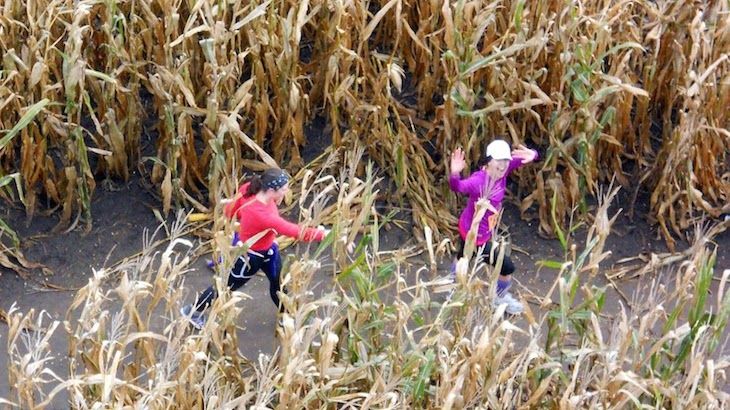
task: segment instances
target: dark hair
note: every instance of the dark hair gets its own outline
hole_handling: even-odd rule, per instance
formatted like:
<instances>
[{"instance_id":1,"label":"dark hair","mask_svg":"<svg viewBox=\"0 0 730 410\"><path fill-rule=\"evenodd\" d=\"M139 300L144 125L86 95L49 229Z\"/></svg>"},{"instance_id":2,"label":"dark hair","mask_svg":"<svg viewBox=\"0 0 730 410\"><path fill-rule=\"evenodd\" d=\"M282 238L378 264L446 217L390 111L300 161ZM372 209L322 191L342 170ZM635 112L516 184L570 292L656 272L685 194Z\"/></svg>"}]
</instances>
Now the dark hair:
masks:
<instances>
[{"instance_id":1,"label":"dark hair","mask_svg":"<svg viewBox=\"0 0 730 410\"><path fill-rule=\"evenodd\" d=\"M289 180L288 174L284 171L278 168L269 168L260 175L255 175L248 180L249 184L246 191L245 196L250 196L255 195L260 192L267 189L272 189L277 190L284 186Z\"/></svg>"},{"instance_id":2,"label":"dark hair","mask_svg":"<svg viewBox=\"0 0 730 410\"><path fill-rule=\"evenodd\" d=\"M484 157L480 157L480 158L477 163L477 167L480 168L487 165L492 159L492 157L491 156L488 156Z\"/></svg>"},{"instance_id":3,"label":"dark hair","mask_svg":"<svg viewBox=\"0 0 730 410\"><path fill-rule=\"evenodd\" d=\"M487 155L487 156L482 157L481 155L478 163L478 167L480 168L487 165L493 158L492 157ZM506 140L507 139L505 135L501 134L495 134L494 139L495 140ZM489 144L488 142L485 146L485 153L487 148Z\"/></svg>"}]
</instances>

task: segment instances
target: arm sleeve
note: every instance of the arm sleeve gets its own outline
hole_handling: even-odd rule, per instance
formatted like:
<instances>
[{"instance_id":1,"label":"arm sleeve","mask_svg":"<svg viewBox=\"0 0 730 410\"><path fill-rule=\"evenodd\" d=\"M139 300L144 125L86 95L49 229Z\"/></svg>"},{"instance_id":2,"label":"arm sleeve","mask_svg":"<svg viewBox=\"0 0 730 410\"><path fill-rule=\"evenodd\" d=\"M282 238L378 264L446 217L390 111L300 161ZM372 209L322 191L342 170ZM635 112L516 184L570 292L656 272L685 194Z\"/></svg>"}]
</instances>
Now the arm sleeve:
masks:
<instances>
[{"instance_id":1,"label":"arm sleeve","mask_svg":"<svg viewBox=\"0 0 730 410\"><path fill-rule=\"evenodd\" d=\"M235 216L237 216L237 212L239 208L243 205L248 198L244 198L245 193L247 190L250 183L247 182L241 185L238 190L233 199L230 203L226 204L224 208L224 213L227 218L231 219Z\"/></svg>"},{"instance_id":2,"label":"arm sleeve","mask_svg":"<svg viewBox=\"0 0 730 410\"><path fill-rule=\"evenodd\" d=\"M236 214L238 209L242 204L243 196L239 193L237 193L233 200L224 206L224 212L225 216L229 219L233 219Z\"/></svg>"},{"instance_id":3,"label":"arm sleeve","mask_svg":"<svg viewBox=\"0 0 730 410\"><path fill-rule=\"evenodd\" d=\"M478 193L483 182L479 175L476 173L465 179L461 179L458 174L454 174L450 175L449 180L451 190L455 192L469 195Z\"/></svg>"},{"instance_id":4,"label":"arm sleeve","mask_svg":"<svg viewBox=\"0 0 730 410\"><path fill-rule=\"evenodd\" d=\"M271 218L271 228L275 230L277 234L290 237L307 242L320 241L324 238L324 232L315 228L304 228L294 223L288 221L278 215Z\"/></svg>"}]
</instances>

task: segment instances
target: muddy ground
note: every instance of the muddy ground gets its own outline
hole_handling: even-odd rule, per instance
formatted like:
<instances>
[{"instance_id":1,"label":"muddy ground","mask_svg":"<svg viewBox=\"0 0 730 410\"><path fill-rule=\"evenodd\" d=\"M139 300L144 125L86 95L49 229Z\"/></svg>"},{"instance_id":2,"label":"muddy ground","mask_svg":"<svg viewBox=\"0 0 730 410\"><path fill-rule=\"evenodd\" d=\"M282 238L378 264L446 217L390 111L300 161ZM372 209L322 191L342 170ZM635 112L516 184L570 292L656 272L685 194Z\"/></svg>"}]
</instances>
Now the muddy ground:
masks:
<instances>
[{"instance_id":1,"label":"muddy ground","mask_svg":"<svg viewBox=\"0 0 730 410\"><path fill-rule=\"evenodd\" d=\"M4 204L0 208L0 217L16 229L22 238L22 246L27 259L45 264L54 273L47 277L37 271L25 280L13 271L0 270L0 308L7 312L14 305L22 311L33 309L47 312L54 319L63 320L76 289L87 283L93 269L112 265L121 259L140 251L144 229L154 230L159 224L151 210L159 206L157 200L135 181L110 190L98 189L93 199L93 229L87 235L78 230L63 234L49 234L50 230L58 222L55 217L35 217L28 226L20 209L12 209ZM515 277L520 283L516 291L524 296L530 291L543 296L557 274L551 269L538 269L537 262L546 259L561 260L563 252L558 241L540 238L537 234L536 221L529 222L521 220L514 202L505 205L504 223L509 227L513 243L523 251L512 252L517 269ZM267 280L261 276L251 281L244 290L252 298L244 302L241 320L240 351L254 361L259 353L271 354L277 346L274 330L276 315L273 305L269 301ZM666 252L665 244L657 238L656 230L639 216L632 221L625 216L621 216L607 246L614 254L607 267L617 260L641 254ZM184 286L191 294L211 284L212 272L204 266L204 256L194 263L194 270L187 274ZM607 311L614 313L625 295L629 300L638 287L649 282L650 277L619 282L622 295L612 291ZM61 376L66 372L64 355L68 348L63 330L59 329L51 341L51 349L58 354L51 367ZM381 248L392 249L414 241L411 234L393 227L383 235ZM727 249L730 244L730 232L726 232L716 239L719 246L716 276L720 276L724 269L730 269L730 256ZM7 325L0 322L0 369L6 368L8 356L5 348L7 341ZM0 376L0 396L13 400L6 376ZM51 408L67 408L66 400L60 396ZM332 279L324 276L317 281L325 288ZM71 290L58 290L43 286L43 282ZM442 270L450 264L450 260L442 260ZM424 265L423 259L416 259L412 263ZM680 243L680 247L686 247L687 243Z\"/></svg>"}]
</instances>

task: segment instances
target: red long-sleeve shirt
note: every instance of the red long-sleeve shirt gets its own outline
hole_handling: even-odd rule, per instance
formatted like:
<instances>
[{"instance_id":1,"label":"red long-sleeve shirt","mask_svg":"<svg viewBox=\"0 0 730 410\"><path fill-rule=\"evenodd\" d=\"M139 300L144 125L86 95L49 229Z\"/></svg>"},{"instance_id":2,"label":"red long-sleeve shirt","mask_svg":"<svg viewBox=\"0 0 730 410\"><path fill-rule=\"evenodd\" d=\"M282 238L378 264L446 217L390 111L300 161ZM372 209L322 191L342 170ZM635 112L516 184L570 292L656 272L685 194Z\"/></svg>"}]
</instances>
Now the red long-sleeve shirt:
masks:
<instances>
[{"instance_id":1,"label":"red long-sleeve shirt","mask_svg":"<svg viewBox=\"0 0 730 410\"><path fill-rule=\"evenodd\" d=\"M277 205L272 202L264 204L253 196L244 196L248 187L248 182L239 187L239 193L236 200L226 205L224 212L227 217L231 218L236 217L240 223L239 238L244 243L252 237L266 230L271 229L263 237L250 246L250 249L257 251L266 251L271 247L277 235L282 235L309 242L320 241L324 238L324 231L313 228L305 228L286 220L280 216Z\"/></svg>"}]
</instances>

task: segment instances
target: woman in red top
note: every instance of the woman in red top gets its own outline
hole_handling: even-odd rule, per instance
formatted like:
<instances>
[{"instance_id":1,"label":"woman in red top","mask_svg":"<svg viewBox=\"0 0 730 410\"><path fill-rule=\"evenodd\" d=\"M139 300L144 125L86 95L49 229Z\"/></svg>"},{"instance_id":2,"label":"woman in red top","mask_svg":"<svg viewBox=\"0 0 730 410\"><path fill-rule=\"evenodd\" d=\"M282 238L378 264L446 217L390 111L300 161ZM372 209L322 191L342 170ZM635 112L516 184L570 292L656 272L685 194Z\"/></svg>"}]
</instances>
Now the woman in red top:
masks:
<instances>
[{"instance_id":1,"label":"woman in red top","mask_svg":"<svg viewBox=\"0 0 730 410\"><path fill-rule=\"evenodd\" d=\"M225 215L230 218L236 217L240 224L238 235L240 242L245 243L255 236L264 235L250 245L247 254L238 257L229 275L227 285L229 289L236 290L246 284L259 270L263 270L270 282L270 296L275 305L281 309L280 301L277 294L280 290L281 257L275 239L277 235L283 235L310 242L323 240L326 232L322 229L304 228L281 217L277 207L283 199L289 188L289 176L283 171L277 168L267 169L261 176L254 177L240 187L235 199L224 208ZM198 298L194 305L186 305L180 311L198 329L202 328L205 322L204 311L218 295L214 286L210 286Z\"/></svg>"}]
</instances>

